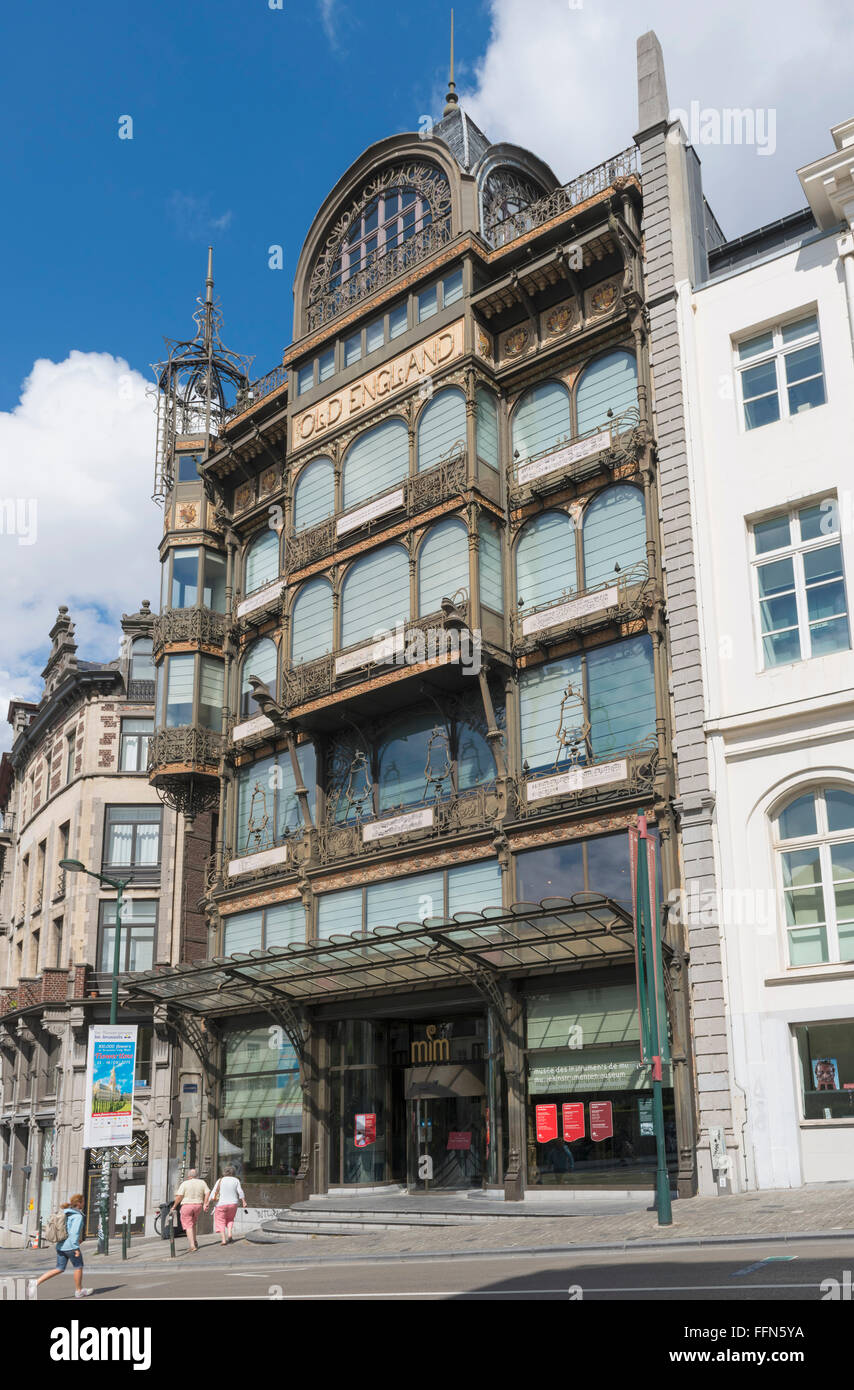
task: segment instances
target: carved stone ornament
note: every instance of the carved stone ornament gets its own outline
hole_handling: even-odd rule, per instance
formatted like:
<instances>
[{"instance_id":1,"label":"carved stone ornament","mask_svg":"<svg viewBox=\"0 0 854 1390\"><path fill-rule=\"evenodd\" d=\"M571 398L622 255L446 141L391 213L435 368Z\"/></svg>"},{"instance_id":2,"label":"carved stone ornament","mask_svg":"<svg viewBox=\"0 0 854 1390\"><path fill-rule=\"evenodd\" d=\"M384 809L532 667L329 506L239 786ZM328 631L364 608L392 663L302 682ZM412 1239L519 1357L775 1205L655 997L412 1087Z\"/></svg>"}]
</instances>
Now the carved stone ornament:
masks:
<instances>
[{"instance_id":1,"label":"carved stone ornament","mask_svg":"<svg viewBox=\"0 0 854 1390\"><path fill-rule=\"evenodd\" d=\"M198 515L198 508L197 504L191 503L183 503L178 506L178 522L180 527L186 529L190 529L196 526Z\"/></svg>"},{"instance_id":2,"label":"carved stone ornament","mask_svg":"<svg viewBox=\"0 0 854 1390\"><path fill-rule=\"evenodd\" d=\"M508 357L518 357L527 349L530 338L530 330L523 325L507 333L504 342L504 355Z\"/></svg>"}]
</instances>

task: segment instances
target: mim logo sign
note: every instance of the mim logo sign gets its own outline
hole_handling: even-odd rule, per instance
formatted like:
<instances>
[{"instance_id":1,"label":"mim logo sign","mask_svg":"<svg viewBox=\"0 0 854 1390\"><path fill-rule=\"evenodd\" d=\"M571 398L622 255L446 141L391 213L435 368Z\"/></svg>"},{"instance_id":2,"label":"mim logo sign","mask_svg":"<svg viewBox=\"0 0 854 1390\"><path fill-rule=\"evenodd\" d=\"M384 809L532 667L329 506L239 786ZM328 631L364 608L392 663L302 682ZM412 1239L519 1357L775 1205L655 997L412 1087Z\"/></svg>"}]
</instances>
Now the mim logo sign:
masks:
<instances>
[{"instance_id":1,"label":"mim logo sign","mask_svg":"<svg viewBox=\"0 0 854 1390\"><path fill-rule=\"evenodd\" d=\"M51 1333L50 1358L59 1362L121 1361L131 1362L135 1371L145 1371L151 1368L151 1328L143 1328L82 1326L74 1319L68 1327L55 1327Z\"/></svg>"},{"instance_id":2,"label":"mim logo sign","mask_svg":"<svg viewBox=\"0 0 854 1390\"><path fill-rule=\"evenodd\" d=\"M426 1034L426 1040L416 1040L411 1042L411 1064L450 1061L449 1040L443 1037L436 1037L437 1029L436 1025L428 1025L425 1030Z\"/></svg>"}]
</instances>

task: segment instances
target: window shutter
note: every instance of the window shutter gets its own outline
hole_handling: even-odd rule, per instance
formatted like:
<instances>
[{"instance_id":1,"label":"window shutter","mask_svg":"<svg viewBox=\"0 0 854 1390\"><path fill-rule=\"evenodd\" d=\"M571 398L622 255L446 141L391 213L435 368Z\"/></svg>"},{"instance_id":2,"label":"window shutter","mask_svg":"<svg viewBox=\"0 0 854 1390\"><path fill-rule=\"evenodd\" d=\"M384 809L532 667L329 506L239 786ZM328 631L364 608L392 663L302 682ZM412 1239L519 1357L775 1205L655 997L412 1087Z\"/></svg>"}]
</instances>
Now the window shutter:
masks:
<instances>
[{"instance_id":1,"label":"window shutter","mask_svg":"<svg viewBox=\"0 0 854 1390\"><path fill-rule=\"evenodd\" d=\"M268 527L253 539L247 551L245 570L245 593L249 594L263 587L277 578L279 571L279 540L277 532Z\"/></svg>"},{"instance_id":2,"label":"window shutter","mask_svg":"<svg viewBox=\"0 0 854 1390\"><path fill-rule=\"evenodd\" d=\"M352 445L345 458L343 470L343 507L349 509L389 489L406 478L408 471L409 447L407 426L401 419L388 421L359 437Z\"/></svg>"},{"instance_id":3,"label":"window shutter","mask_svg":"<svg viewBox=\"0 0 854 1390\"><path fill-rule=\"evenodd\" d=\"M564 386L557 382L545 382L526 393L514 413L512 434L514 457L518 451L517 463L551 448L561 439L571 434L571 425L569 395Z\"/></svg>"},{"instance_id":4,"label":"window shutter","mask_svg":"<svg viewBox=\"0 0 854 1390\"><path fill-rule=\"evenodd\" d=\"M594 361L583 372L579 381L576 398L577 422L577 431L579 435L598 426L608 427L607 413L610 408L616 416L628 408L637 406L637 369L634 356L626 351L616 351Z\"/></svg>"},{"instance_id":5,"label":"window shutter","mask_svg":"<svg viewBox=\"0 0 854 1390\"><path fill-rule=\"evenodd\" d=\"M334 465L329 458L318 458L313 461L299 473L295 487L294 500L294 529L299 531L318 523L333 513L335 501Z\"/></svg>"},{"instance_id":6,"label":"window shutter","mask_svg":"<svg viewBox=\"0 0 854 1390\"><path fill-rule=\"evenodd\" d=\"M254 910L249 912L238 913L226 919L223 936L223 948L226 956L262 948L262 910Z\"/></svg>"},{"instance_id":7,"label":"window shutter","mask_svg":"<svg viewBox=\"0 0 854 1390\"><path fill-rule=\"evenodd\" d=\"M387 546L356 562L347 573L342 590L342 646L347 647L383 631L392 631L397 623L409 621L409 564L407 552L398 546Z\"/></svg>"},{"instance_id":8,"label":"window shutter","mask_svg":"<svg viewBox=\"0 0 854 1390\"><path fill-rule=\"evenodd\" d=\"M494 523L481 514L479 521L479 570L481 603L499 613L503 612L503 585L500 538L498 530Z\"/></svg>"},{"instance_id":9,"label":"window shutter","mask_svg":"<svg viewBox=\"0 0 854 1390\"><path fill-rule=\"evenodd\" d=\"M292 944L306 944L306 923L305 910L301 899L277 904L266 909L265 932L265 948L279 948Z\"/></svg>"},{"instance_id":10,"label":"window shutter","mask_svg":"<svg viewBox=\"0 0 854 1390\"><path fill-rule=\"evenodd\" d=\"M477 451L478 456L491 467L497 470L499 466L498 415L496 400L492 393L479 387L476 393Z\"/></svg>"},{"instance_id":11,"label":"window shutter","mask_svg":"<svg viewBox=\"0 0 854 1390\"><path fill-rule=\"evenodd\" d=\"M500 907L502 903L501 869L497 859L493 859L451 869L448 874L448 911L451 916L459 912L479 912L488 907Z\"/></svg>"},{"instance_id":12,"label":"window shutter","mask_svg":"<svg viewBox=\"0 0 854 1390\"><path fill-rule=\"evenodd\" d=\"M449 452L457 446L466 449L466 417L465 396L461 390L454 388L439 392L422 410L418 424L418 471L421 472L432 467L448 456Z\"/></svg>"},{"instance_id":13,"label":"window shutter","mask_svg":"<svg viewBox=\"0 0 854 1390\"><path fill-rule=\"evenodd\" d=\"M333 592L331 584L324 578L320 577L309 581L299 589L292 612L292 662L296 664L313 660L332 650L333 642Z\"/></svg>"},{"instance_id":14,"label":"window shutter","mask_svg":"<svg viewBox=\"0 0 854 1390\"><path fill-rule=\"evenodd\" d=\"M637 562L646 560L646 538L644 498L640 489L627 485L619 485L604 489L585 510L582 527L585 587L591 588L598 584L616 580L615 564L619 564L621 571L625 571Z\"/></svg>"},{"instance_id":15,"label":"window shutter","mask_svg":"<svg viewBox=\"0 0 854 1390\"><path fill-rule=\"evenodd\" d=\"M420 923L428 917L444 917L444 885L442 872L388 880L380 883L370 884L367 889L367 926L369 930L379 926L396 926L402 923Z\"/></svg>"},{"instance_id":16,"label":"window shutter","mask_svg":"<svg viewBox=\"0 0 854 1390\"><path fill-rule=\"evenodd\" d=\"M317 939L327 939L334 934L350 934L362 931L362 888L356 888L319 895L317 901Z\"/></svg>"},{"instance_id":17,"label":"window shutter","mask_svg":"<svg viewBox=\"0 0 854 1390\"><path fill-rule=\"evenodd\" d=\"M554 511L543 514L526 523L522 530L516 552L516 596L527 608L552 601L565 591L574 592L577 586L575 530L571 517L565 512Z\"/></svg>"},{"instance_id":18,"label":"window shutter","mask_svg":"<svg viewBox=\"0 0 854 1390\"><path fill-rule=\"evenodd\" d=\"M468 534L466 525L457 519L447 519L432 527L423 541L418 554L418 592L419 614L423 616L439 611L442 597L452 598L459 589L465 589L466 597L470 597Z\"/></svg>"},{"instance_id":19,"label":"window shutter","mask_svg":"<svg viewBox=\"0 0 854 1390\"><path fill-rule=\"evenodd\" d=\"M581 692L581 658L576 656L547 664L521 673L519 683L523 762L527 761L530 771L540 771L553 766L558 752L557 732L560 720L560 707L567 685L571 682L576 691ZM573 710L578 709L573 701Z\"/></svg>"},{"instance_id":20,"label":"window shutter","mask_svg":"<svg viewBox=\"0 0 854 1390\"><path fill-rule=\"evenodd\" d=\"M655 697L653 675L652 643L649 635L641 635L625 641L590 650L587 656L592 746L594 757L599 760L618 756L634 743L655 732Z\"/></svg>"}]
</instances>

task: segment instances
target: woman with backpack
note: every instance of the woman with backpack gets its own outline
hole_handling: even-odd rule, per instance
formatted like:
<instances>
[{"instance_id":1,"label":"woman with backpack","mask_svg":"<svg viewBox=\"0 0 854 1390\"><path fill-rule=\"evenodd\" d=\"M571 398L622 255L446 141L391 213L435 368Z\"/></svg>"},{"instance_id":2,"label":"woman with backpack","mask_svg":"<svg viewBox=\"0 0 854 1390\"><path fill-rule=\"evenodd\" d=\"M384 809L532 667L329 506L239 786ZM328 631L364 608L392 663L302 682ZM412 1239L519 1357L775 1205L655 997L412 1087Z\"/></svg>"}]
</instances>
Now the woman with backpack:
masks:
<instances>
[{"instance_id":1,"label":"woman with backpack","mask_svg":"<svg viewBox=\"0 0 854 1390\"><path fill-rule=\"evenodd\" d=\"M48 1222L46 1233L49 1241L56 1241L56 1267L38 1278L29 1280L28 1296L34 1298L39 1285L64 1272L70 1259L72 1265L76 1300L91 1295L94 1290L82 1287L83 1273L83 1258L79 1247L83 1232L84 1223L83 1194L74 1194Z\"/></svg>"}]
</instances>

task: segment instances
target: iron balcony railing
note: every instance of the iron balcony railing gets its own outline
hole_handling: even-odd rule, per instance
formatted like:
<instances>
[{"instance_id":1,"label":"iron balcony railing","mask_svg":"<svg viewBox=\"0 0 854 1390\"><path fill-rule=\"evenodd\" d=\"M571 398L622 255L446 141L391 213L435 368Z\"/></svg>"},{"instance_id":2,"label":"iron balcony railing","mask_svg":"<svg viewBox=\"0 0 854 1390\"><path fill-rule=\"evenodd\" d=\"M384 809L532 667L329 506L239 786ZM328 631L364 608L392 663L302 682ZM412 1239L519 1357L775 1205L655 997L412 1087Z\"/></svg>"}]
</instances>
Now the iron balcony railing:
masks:
<instances>
[{"instance_id":1,"label":"iron balcony railing","mask_svg":"<svg viewBox=\"0 0 854 1390\"><path fill-rule=\"evenodd\" d=\"M577 761L557 758L553 768L525 774L512 780L512 808L510 819L524 819L551 812L567 804L594 804L598 801L624 800L653 793L659 760L657 736L651 733L621 752L599 758L582 757Z\"/></svg>"},{"instance_id":2,"label":"iron balcony railing","mask_svg":"<svg viewBox=\"0 0 854 1390\"><path fill-rule=\"evenodd\" d=\"M181 726L173 728L162 728L156 731L150 740L148 770L154 774L158 769L178 765L185 767L208 767L217 764L223 748L223 735L199 726Z\"/></svg>"},{"instance_id":3,"label":"iron balcony railing","mask_svg":"<svg viewBox=\"0 0 854 1390\"><path fill-rule=\"evenodd\" d=\"M153 651L157 652L170 643L187 642L216 647L222 645L224 639L226 619L225 615L203 607L182 609L165 609L155 620L153 628ZM154 698L154 682L151 682L152 690L150 698Z\"/></svg>"},{"instance_id":4,"label":"iron balcony railing","mask_svg":"<svg viewBox=\"0 0 854 1390\"><path fill-rule=\"evenodd\" d=\"M493 249L505 246L550 221L569 212L585 201L613 186L618 179L634 175L639 176L637 148L633 146L628 148L543 197L515 211L493 219L484 228L484 238Z\"/></svg>"},{"instance_id":5,"label":"iron balcony railing","mask_svg":"<svg viewBox=\"0 0 854 1390\"><path fill-rule=\"evenodd\" d=\"M398 807L376 818L368 819L356 818L338 822L331 820L320 826L317 833L319 863L326 864L361 857L415 842L430 841L471 831L491 830L503 810L502 796L494 781L444 798L429 799Z\"/></svg>"},{"instance_id":6,"label":"iron balcony railing","mask_svg":"<svg viewBox=\"0 0 854 1390\"><path fill-rule=\"evenodd\" d=\"M630 407L616 415L609 413L603 422L578 435L567 435L551 444L548 448L525 458L514 458L508 468L508 494L511 507L520 505L534 496L554 491L567 482L578 482L593 476L604 468L612 471L624 464L636 461L646 441L646 436L637 407Z\"/></svg>"},{"instance_id":7,"label":"iron balcony railing","mask_svg":"<svg viewBox=\"0 0 854 1390\"><path fill-rule=\"evenodd\" d=\"M288 575L332 554L362 532L376 530L402 515L413 516L464 493L466 481L466 451L461 441L437 464L421 473L405 478L394 488L369 499L358 507L331 517L290 537L285 546L285 571Z\"/></svg>"},{"instance_id":8,"label":"iron balcony railing","mask_svg":"<svg viewBox=\"0 0 854 1390\"><path fill-rule=\"evenodd\" d=\"M10 836L14 834L16 813L12 811L7 811L0 815L0 836Z\"/></svg>"},{"instance_id":9,"label":"iron balcony railing","mask_svg":"<svg viewBox=\"0 0 854 1390\"><path fill-rule=\"evenodd\" d=\"M429 224L400 245L388 251L376 251L368 259L364 267L344 281L328 282L310 303L307 312L306 329L310 334L391 282L447 244L452 234L451 218L449 214Z\"/></svg>"},{"instance_id":10,"label":"iron balcony railing","mask_svg":"<svg viewBox=\"0 0 854 1390\"><path fill-rule=\"evenodd\" d=\"M590 631L611 623L622 623L645 618L658 594L654 581L650 578L646 561L640 561L614 574L613 578L586 589L567 590L545 603L518 608L510 615L512 647L516 655L554 641L563 640L567 635Z\"/></svg>"},{"instance_id":11,"label":"iron balcony railing","mask_svg":"<svg viewBox=\"0 0 854 1390\"><path fill-rule=\"evenodd\" d=\"M288 368L279 364L259 378L250 383L245 389L238 392L234 406L229 413L232 418L246 411L277 390L287 384L288 376Z\"/></svg>"}]
</instances>

